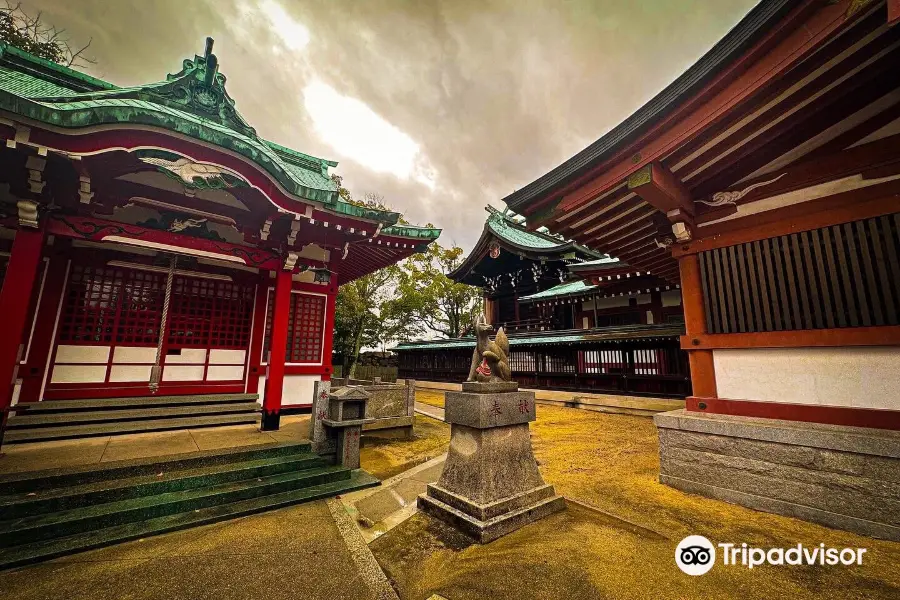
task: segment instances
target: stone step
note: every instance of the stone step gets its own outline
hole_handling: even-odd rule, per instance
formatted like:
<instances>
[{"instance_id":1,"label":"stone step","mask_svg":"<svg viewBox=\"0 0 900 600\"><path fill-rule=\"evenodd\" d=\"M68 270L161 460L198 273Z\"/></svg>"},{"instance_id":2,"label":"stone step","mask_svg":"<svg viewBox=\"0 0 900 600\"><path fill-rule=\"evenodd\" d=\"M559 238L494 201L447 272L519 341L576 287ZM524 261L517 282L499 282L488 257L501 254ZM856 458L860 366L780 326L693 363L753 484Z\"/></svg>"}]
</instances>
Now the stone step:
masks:
<instances>
[{"instance_id":1,"label":"stone step","mask_svg":"<svg viewBox=\"0 0 900 600\"><path fill-rule=\"evenodd\" d=\"M380 481L363 471L352 471L349 478L304 488L199 509L192 511L131 522L50 540L32 542L0 550L0 570L47 560L87 550L103 547L122 542L240 517L345 493L378 485Z\"/></svg>"},{"instance_id":2,"label":"stone step","mask_svg":"<svg viewBox=\"0 0 900 600\"><path fill-rule=\"evenodd\" d=\"M241 413L236 415L213 415L197 417L146 420L142 421L118 422L101 424L51 427L44 427L29 429L9 430L4 437L4 443L22 443L116 435L220 426L259 423L259 413Z\"/></svg>"},{"instance_id":3,"label":"stone step","mask_svg":"<svg viewBox=\"0 0 900 600\"><path fill-rule=\"evenodd\" d=\"M209 394L205 395L132 397L68 400L46 400L39 402L18 404L9 409L22 414L26 413L30 414L78 411L91 411L111 409L118 409L125 410L132 409L190 405L244 403L258 400L258 394Z\"/></svg>"},{"instance_id":4,"label":"stone step","mask_svg":"<svg viewBox=\"0 0 900 600\"><path fill-rule=\"evenodd\" d=\"M207 487L171 492L88 506L8 520L0 520L0 547L7 547L72 535L98 529L180 513L195 511L213 506L241 501L349 479L351 471L339 466L329 466L238 481Z\"/></svg>"},{"instance_id":5,"label":"stone step","mask_svg":"<svg viewBox=\"0 0 900 600\"><path fill-rule=\"evenodd\" d=\"M60 488L89 485L94 483L153 475L160 472L171 473L234 463L299 455L308 455L312 444L305 442L281 442L231 448L226 448L172 455L142 458L65 468L15 473L0 476L0 490L9 496L24 495Z\"/></svg>"},{"instance_id":6,"label":"stone step","mask_svg":"<svg viewBox=\"0 0 900 600\"><path fill-rule=\"evenodd\" d=\"M170 406L154 408L128 409L110 409L97 411L47 412L33 413L29 411L10 418L7 424L8 430L64 425L70 426L111 422L133 421L237 413L253 413L259 410L259 405L255 402L236 402L234 403L192 404L184 406Z\"/></svg>"},{"instance_id":7,"label":"stone step","mask_svg":"<svg viewBox=\"0 0 900 600\"><path fill-rule=\"evenodd\" d=\"M0 506L3 520L11 520L92 505L121 501L136 498L248 480L328 466L329 462L317 455L306 453L259 458L224 465L220 464L191 469L171 470L164 464L157 466L160 470L155 474L101 481L33 492L22 492L12 495L0 496Z\"/></svg>"}]
</instances>

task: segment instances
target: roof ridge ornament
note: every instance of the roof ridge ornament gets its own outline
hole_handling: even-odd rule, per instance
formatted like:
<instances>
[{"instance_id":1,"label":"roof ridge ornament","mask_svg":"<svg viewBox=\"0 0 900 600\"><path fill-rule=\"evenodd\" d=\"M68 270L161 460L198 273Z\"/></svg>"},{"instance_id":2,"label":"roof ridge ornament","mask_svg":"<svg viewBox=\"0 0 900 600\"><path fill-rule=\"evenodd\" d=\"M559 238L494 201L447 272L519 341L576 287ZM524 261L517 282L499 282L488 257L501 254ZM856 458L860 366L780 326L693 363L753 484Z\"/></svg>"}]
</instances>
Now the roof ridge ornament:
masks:
<instances>
[{"instance_id":1,"label":"roof ridge ornament","mask_svg":"<svg viewBox=\"0 0 900 600\"><path fill-rule=\"evenodd\" d=\"M212 51L214 43L213 38L207 36L204 56L195 55L194 59L184 59L181 72L167 75L166 82L160 85L144 87L141 91L161 98L179 108L218 122L253 138L257 137L256 131L250 126L236 110L234 101L228 94L225 88L226 78L218 69L218 59Z\"/></svg>"}]
</instances>

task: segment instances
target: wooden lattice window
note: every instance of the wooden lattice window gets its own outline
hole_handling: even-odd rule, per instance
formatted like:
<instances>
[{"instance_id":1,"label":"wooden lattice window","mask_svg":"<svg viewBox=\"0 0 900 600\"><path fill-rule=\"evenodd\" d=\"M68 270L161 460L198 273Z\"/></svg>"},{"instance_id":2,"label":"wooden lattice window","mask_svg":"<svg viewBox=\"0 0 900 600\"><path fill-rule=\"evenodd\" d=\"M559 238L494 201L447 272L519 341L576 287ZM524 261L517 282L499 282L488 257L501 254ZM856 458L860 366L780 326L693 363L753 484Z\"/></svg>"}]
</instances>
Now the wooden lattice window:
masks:
<instances>
[{"instance_id":1,"label":"wooden lattice window","mask_svg":"<svg viewBox=\"0 0 900 600\"><path fill-rule=\"evenodd\" d=\"M169 333L168 342L171 347L196 347L226 349L243 349L249 345L252 316L253 287L224 281L184 277L176 277L173 282L172 296L168 328Z\"/></svg>"},{"instance_id":2,"label":"wooden lattice window","mask_svg":"<svg viewBox=\"0 0 900 600\"><path fill-rule=\"evenodd\" d=\"M325 296L300 293L292 293L289 308L286 353L285 361L289 363L309 363L318 364L322 362L322 348L324 333ZM274 293L270 290L268 298L267 313L263 356L268 360L271 348L271 332L273 317Z\"/></svg>"},{"instance_id":3,"label":"wooden lattice window","mask_svg":"<svg viewBox=\"0 0 900 600\"><path fill-rule=\"evenodd\" d=\"M166 275L161 273L133 270L116 271L116 279L121 282L122 289L116 329L116 343L127 345L157 345L165 289Z\"/></svg>"},{"instance_id":4,"label":"wooden lattice window","mask_svg":"<svg viewBox=\"0 0 900 600\"><path fill-rule=\"evenodd\" d=\"M121 270L81 265L73 265L61 315L59 329L59 341L63 343L112 343L114 336L116 315L121 294L121 286L124 274Z\"/></svg>"},{"instance_id":5,"label":"wooden lattice window","mask_svg":"<svg viewBox=\"0 0 900 600\"><path fill-rule=\"evenodd\" d=\"M702 288L709 333L733 333L851 327L900 325L900 213L706 251L699 254Z\"/></svg>"}]
</instances>

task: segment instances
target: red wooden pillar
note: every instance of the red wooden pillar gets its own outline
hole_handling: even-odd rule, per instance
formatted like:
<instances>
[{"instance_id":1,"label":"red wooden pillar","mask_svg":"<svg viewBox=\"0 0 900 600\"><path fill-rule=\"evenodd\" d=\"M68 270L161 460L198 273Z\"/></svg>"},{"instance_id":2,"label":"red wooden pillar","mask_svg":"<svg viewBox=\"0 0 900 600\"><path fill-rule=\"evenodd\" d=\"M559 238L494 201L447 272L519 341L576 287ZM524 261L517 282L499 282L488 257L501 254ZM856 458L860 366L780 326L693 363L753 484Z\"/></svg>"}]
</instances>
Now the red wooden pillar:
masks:
<instances>
[{"instance_id":1,"label":"red wooden pillar","mask_svg":"<svg viewBox=\"0 0 900 600\"><path fill-rule=\"evenodd\" d=\"M269 356L261 428L263 430L278 430L280 422L280 411L282 399L287 345L287 333L292 284L291 271L279 270L276 275L273 309L273 319L271 333L271 351Z\"/></svg>"},{"instance_id":2,"label":"red wooden pillar","mask_svg":"<svg viewBox=\"0 0 900 600\"><path fill-rule=\"evenodd\" d=\"M337 275L332 273L328 288L325 310L325 320L322 362L323 367L322 380L329 381L333 373L332 355L336 305L336 298L338 291Z\"/></svg>"},{"instance_id":3,"label":"red wooden pillar","mask_svg":"<svg viewBox=\"0 0 900 600\"><path fill-rule=\"evenodd\" d=\"M19 377L23 380L18 401L22 403L41 401L41 393L48 368L49 358L53 350L54 334L69 267L69 260L66 252L70 246L68 240L57 239L50 256L39 304L36 308L36 320L26 363L19 369Z\"/></svg>"},{"instance_id":4,"label":"red wooden pillar","mask_svg":"<svg viewBox=\"0 0 900 600\"><path fill-rule=\"evenodd\" d=\"M262 358L262 349L264 340L269 286L270 279L268 273L264 271L257 284L253 320L253 327L250 344L248 365L249 369L246 393L255 395L259 390L259 381Z\"/></svg>"},{"instance_id":5,"label":"red wooden pillar","mask_svg":"<svg viewBox=\"0 0 900 600\"><path fill-rule=\"evenodd\" d=\"M707 332L705 310L704 306L698 255L683 255L679 260L680 275L685 323L686 337ZM702 350L686 347L689 357L692 385L692 397L711 398L717 397L717 389L712 350Z\"/></svg>"},{"instance_id":6,"label":"red wooden pillar","mask_svg":"<svg viewBox=\"0 0 900 600\"><path fill-rule=\"evenodd\" d=\"M20 229L16 234L0 295L0 314L3 320L3 335L0 335L0 445L12 399L14 378L19 357L19 350L27 320L29 304L32 296L32 289L36 280L44 239L44 230Z\"/></svg>"}]
</instances>

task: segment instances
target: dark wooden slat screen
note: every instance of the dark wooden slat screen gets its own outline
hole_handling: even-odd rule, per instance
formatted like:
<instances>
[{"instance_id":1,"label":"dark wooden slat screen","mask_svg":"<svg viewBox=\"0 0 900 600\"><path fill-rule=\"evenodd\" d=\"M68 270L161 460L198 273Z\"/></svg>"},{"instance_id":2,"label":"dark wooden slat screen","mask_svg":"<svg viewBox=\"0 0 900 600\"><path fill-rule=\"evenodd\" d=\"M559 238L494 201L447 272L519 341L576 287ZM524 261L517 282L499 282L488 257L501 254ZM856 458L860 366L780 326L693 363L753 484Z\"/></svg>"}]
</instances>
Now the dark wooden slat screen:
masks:
<instances>
[{"instance_id":1,"label":"dark wooden slat screen","mask_svg":"<svg viewBox=\"0 0 900 600\"><path fill-rule=\"evenodd\" d=\"M872 326L900 325L900 213L701 252L698 256L708 331L712 333L746 333L787 330Z\"/></svg>"}]
</instances>

